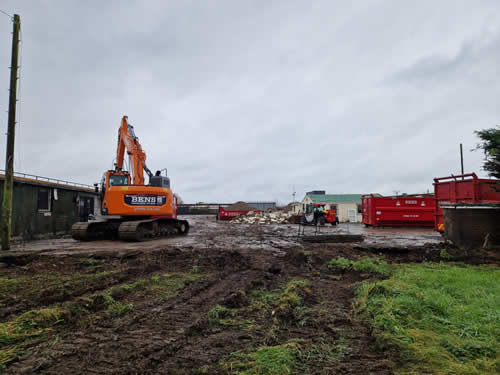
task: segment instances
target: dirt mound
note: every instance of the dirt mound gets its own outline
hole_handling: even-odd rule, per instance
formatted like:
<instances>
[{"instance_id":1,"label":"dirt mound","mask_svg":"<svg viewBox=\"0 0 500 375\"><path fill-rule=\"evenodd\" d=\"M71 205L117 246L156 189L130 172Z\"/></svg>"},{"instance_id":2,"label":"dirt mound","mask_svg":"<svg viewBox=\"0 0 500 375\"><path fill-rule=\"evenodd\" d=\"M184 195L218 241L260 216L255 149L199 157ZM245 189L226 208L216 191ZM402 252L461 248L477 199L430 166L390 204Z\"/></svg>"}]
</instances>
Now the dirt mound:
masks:
<instances>
[{"instance_id":1,"label":"dirt mound","mask_svg":"<svg viewBox=\"0 0 500 375\"><path fill-rule=\"evenodd\" d=\"M252 211L257 210L256 208L251 206L245 202L241 201L239 201L231 205L226 208L227 210L238 211Z\"/></svg>"}]
</instances>

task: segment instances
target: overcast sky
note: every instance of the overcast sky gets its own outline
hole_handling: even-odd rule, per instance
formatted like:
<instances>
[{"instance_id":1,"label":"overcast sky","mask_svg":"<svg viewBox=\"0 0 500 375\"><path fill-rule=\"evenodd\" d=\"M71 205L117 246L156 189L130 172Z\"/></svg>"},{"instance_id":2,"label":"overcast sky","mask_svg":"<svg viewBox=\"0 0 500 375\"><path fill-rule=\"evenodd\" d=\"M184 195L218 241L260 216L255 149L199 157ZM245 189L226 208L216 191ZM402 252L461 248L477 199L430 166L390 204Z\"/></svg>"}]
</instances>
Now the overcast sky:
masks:
<instances>
[{"instance_id":1,"label":"overcast sky","mask_svg":"<svg viewBox=\"0 0 500 375\"><path fill-rule=\"evenodd\" d=\"M294 186L299 200L311 189L323 189L330 193L414 193L432 190L433 177L460 173L459 142L464 144L465 171L486 175L481 169L483 154L470 151L478 141L473 131L500 124L500 0L457 1L365 1L234 1L45 1L1 0L0 10L21 15L22 31L22 72L15 160L16 171L92 184L100 180L102 173L112 166L121 116L127 114L147 155L147 163L151 171L167 167L174 191L188 202L208 201L265 200L291 201ZM4 166L12 24L7 16L0 13L0 121L4 130L0 139L0 161Z\"/></svg>"}]
</instances>

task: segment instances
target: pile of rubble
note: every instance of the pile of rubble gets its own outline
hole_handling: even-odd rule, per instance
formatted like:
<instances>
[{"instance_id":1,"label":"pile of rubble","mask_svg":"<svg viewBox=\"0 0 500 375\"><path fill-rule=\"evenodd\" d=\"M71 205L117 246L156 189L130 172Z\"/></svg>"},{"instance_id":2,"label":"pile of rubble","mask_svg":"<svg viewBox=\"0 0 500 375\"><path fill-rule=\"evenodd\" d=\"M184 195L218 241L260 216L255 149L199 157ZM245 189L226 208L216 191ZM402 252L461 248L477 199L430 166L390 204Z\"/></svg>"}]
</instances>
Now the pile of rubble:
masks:
<instances>
[{"instance_id":1,"label":"pile of rubble","mask_svg":"<svg viewBox=\"0 0 500 375\"><path fill-rule=\"evenodd\" d=\"M251 211L246 214L238 216L231 220L232 223L253 224L286 224L290 222L290 218L293 216L293 212L274 211L270 212L257 212Z\"/></svg>"},{"instance_id":2,"label":"pile of rubble","mask_svg":"<svg viewBox=\"0 0 500 375\"><path fill-rule=\"evenodd\" d=\"M251 206L245 202L241 201L239 201L225 208L226 210L233 211L251 211L256 210L256 208L252 206Z\"/></svg>"}]
</instances>

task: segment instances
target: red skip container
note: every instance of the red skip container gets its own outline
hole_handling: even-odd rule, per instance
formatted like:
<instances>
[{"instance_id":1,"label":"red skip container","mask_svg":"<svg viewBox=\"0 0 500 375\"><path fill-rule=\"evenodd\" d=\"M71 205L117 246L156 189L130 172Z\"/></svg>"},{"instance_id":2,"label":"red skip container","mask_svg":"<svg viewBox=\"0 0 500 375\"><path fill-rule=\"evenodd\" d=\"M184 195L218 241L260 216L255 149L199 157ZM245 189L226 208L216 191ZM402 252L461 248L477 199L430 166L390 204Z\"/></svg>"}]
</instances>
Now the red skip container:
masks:
<instances>
[{"instance_id":1,"label":"red skip container","mask_svg":"<svg viewBox=\"0 0 500 375\"><path fill-rule=\"evenodd\" d=\"M384 226L407 226L430 227L434 226L434 197L431 195L416 195L394 196L377 196L371 194L362 196L362 202L363 224L375 227Z\"/></svg>"},{"instance_id":2,"label":"red skip container","mask_svg":"<svg viewBox=\"0 0 500 375\"><path fill-rule=\"evenodd\" d=\"M435 229L441 232L444 232L443 213L439 203L459 203L463 202L468 203L496 203L500 202L500 180L494 179L479 179L475 173L460 175L434 178L435 212Z\"/></svg>"}]
</instances>

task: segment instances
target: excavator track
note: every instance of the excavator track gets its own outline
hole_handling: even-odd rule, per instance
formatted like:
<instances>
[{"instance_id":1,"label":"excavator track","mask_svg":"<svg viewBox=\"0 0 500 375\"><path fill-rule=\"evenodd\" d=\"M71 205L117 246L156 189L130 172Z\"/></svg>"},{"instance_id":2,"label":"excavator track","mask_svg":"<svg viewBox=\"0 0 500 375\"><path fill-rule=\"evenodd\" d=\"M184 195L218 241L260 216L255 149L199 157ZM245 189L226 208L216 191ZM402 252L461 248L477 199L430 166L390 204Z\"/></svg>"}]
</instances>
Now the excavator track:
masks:
<instances>
[{"instance_id":1,"label":"excavator track","mask_svg":"<svg viewBox=\"0 0 500 375\"><path fill-rule=\"evenodd\" d=\"M158 234L157 226L154 219L150 219L148 220L144 220L130 221L124 222L120 225L119 230L119 239L127 241L143 241L149 238L150 239L157 236Z\"/></svg>"},{"instance_id":2,"label":"excavator track","mask_svg":"<svg viewBox=\"0 0 500 375\"><path fill-rule=\"evenodd\" d=\"M177 234L184 235L189 231L189 224L186 220L168 219L147 219L143 220L126 221L120 224L119 231L119 239L127 241L143 241L156 238L164 237Z\"/></svg>"},{"instance_id":3,"label":"excavator track","mask_svg":"<svg viewBox=\"0 0 500 375\"><path fill-rule=\"evenodd\" d=\"M73 239L83 241L87 241L88 239L88 233L87 231L90 223L86 222L76 222L72 227L72 235Z\"/></svg>"},{"instance_id":4,"label":"excavator track","mask_svg":"<svg viewBox=\"0 0 500 375\"><path fill-rule=\"evenodd\" d=\"M119 220L96 222L81 222L75 223L72 227L72 237L76 240L85 241L89 241L107 239L118 239L126 241L142 241L174 235L184 235L188 233L189 229L189 223L184 220L155 218L156 219L132 220L125 221Z\"/></svg>"},{"instance_id":5,"label":"excavator track","mask_svg":"<svg viewBox=\"0 0 500 375\"><path fill-rule=\"evenodd\" d=\"M72 229L72 235L73 239L83 241L91 241L98 240L115 239L118 237L117 232L120 222L116 220L108 220L106 221L101 221L79 222L73 224Z\"/></svg>"}]
</instances>

